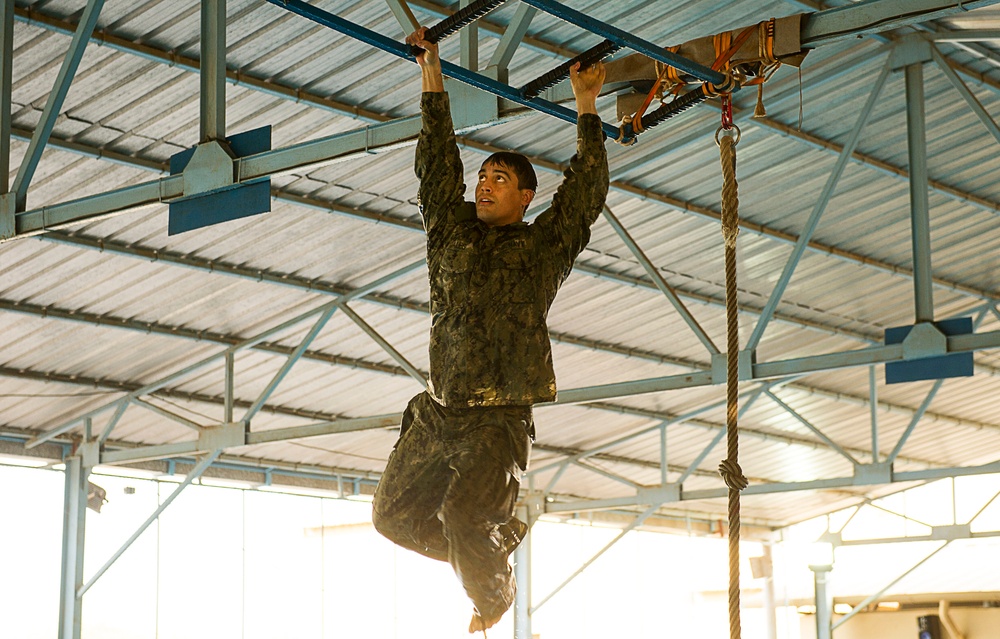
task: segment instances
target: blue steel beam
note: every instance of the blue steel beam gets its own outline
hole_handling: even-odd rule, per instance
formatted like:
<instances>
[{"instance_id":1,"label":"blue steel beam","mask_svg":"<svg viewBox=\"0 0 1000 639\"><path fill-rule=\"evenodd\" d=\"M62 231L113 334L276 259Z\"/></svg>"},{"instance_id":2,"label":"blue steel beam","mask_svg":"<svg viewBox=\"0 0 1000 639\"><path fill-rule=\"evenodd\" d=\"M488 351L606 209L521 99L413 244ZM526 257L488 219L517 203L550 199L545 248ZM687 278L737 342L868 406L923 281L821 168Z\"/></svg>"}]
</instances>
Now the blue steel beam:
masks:
<instances>
[{"instance_id":1,"label":"blue steel beam","mask_svg":"<svg viewBox=\"0 0 1000 639\"><path fill-rule=\"evenodd\" d=\"M663 47L651 43L622 30L595 19L567 6L553 0L521 0L525 3L597 35L613 41L648 57L661 62L713 85L724 85L728 79L726 75L668 51Z\"/></svg>"},{"instance_id":2,"label":"blue steel beam","mask_svg":"<svg viewBox=\"0 0 1000 639\"><path fill-rule=\"evenodd\" d=\"M60 605L58 639L79 639L81 635L82 603L76 592L82 584L84 563L85 531L89 468L84 467L80 456L69 456L65 460L64 515L62 537L62 561L60 591Z\"/></svg>"},{"instance_id":3,"label":"blue steel beam","mask_svg":"<svg viewBox=\"0 0 1000 639\"><path fill-rule=\"evenodd\" d=\"M301 16L398 57L408 60L415 60L409 46L308 4L299 0L266 0L272 4L286 9ZM540 98L525 99L518 90L506 84L444 60L441 63L443 74L469 85L520 105L574 124L577 122L577 114L570 109ZM614 140L622 134L617 126L602 122L602 127L606 135Z\"/></svg>"},{"instance_id":4,"label":"blue steel beam","mask_svg":"<svg viewBox=\"0 0 1000 639\"><path fill-rule=\"evenodd\" d=\"M74 75L79 65L105 0L88 0L75 33L42 113L41 118L35 130L14 182L12 190L16 195L19 210L24 208L27 190L67 94Z\"/></svg>"}]
</instances>

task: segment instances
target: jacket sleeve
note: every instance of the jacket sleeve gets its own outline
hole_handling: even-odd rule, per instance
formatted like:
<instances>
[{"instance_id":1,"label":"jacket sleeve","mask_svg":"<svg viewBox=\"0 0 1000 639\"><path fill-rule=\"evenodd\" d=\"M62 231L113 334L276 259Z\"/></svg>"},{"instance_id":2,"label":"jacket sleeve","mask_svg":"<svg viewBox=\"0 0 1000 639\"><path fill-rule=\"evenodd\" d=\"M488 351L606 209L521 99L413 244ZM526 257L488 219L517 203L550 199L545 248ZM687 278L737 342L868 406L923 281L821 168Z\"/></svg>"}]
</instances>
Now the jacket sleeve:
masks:
<instances>
[{"instance_id":1,"label":"jacket sleeve","mask_svg":"<svg viewBox=\"0 0 1000 639\"><path fill-rule=\"evenodd\" d=\"M463 182L463 167L454 132L447 93L424 92L421 98L422 128L419 134L415 156L415 172L419 182L418 197L419 207L428 237L434 231L448 223L463 201L465 186Z\"/></svg>"},{"instance_id":2,"label":"jacket sleeve","mask_svg":"<svg viewBox=\"0 0 1000 639\"><path fill-rule=\"evenodd\" d=\"M553 199L551 207L540 215L533 223L545 244L543 252L562 274L563 278L567 276L575 259L590 240L590 228L602 212L609 186L609 172L600 117L593 114L583 114L578 118L577 133L577 151L564 174L564 179Z\"/></svg>"}]
</instances>

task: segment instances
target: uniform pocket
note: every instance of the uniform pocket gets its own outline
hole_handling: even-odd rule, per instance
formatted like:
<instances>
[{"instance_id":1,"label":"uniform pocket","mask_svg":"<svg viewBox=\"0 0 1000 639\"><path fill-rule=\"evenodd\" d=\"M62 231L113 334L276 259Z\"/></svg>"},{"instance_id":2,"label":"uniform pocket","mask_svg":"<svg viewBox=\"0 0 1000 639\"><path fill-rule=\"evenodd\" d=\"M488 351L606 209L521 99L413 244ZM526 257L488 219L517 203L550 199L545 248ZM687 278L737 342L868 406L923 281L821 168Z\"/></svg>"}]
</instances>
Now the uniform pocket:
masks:
<instances>
[{"instance_id":1,"label":"uniform pocket","mask_svg":"<svg viewBox=\"0 0 1000 639\"><path fill-rule=\"evenodd\" d=\"M440 262L440 283L445 303L450 306L462 306L468 301L470 295L471 277L475 262L473 251L458 247L445 249Z\"/></svg>"},{"instance_id":2,"label":"uniform pocket","mask_svg":"<svg viewBox=\"0 0 1000 639\"><path fill-rule=\"evenodd\" d=\"M493 257L491 261L491 268L500 274L500 299L507 300L514 303L529 303L534 301L536 294L537 284L535 276L535 263L536 259L534 253L528 249L509 249L505 250L501 248Z\"/></svg>"}]
</instances>

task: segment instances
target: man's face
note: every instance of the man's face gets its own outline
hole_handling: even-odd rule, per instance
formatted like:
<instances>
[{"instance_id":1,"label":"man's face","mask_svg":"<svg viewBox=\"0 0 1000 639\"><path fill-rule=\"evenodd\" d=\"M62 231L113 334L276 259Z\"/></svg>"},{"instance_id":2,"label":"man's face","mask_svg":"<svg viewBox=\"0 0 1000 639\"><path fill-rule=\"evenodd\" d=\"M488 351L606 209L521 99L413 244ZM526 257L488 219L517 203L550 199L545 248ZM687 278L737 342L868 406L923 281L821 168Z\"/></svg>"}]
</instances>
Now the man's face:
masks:
<instances>
[{"instance_id":1,"label":"man's face","mask_svg":"<svg viewBox=\"0 0 1000 639\"><path fill-rule=\"evenodd\" d=\"M533 191L518 188L517 177L508 167L495 164L484 164L479 172L476 190L476 205L477 217L489 226L501 226L517 222L522 219L524 211L534 195Z\"/></svg>"}]
</instances>

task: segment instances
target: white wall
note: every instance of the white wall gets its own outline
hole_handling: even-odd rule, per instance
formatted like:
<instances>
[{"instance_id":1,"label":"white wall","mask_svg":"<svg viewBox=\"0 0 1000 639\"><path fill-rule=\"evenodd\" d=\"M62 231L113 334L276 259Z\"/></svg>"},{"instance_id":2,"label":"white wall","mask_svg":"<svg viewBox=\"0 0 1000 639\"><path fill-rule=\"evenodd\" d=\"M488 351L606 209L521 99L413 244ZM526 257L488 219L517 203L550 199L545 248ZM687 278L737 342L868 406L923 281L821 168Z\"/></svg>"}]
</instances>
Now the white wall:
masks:
<instances>
[{"instance_id":1,"label":"white wall","mask_svg":"<svg viewBox=\"0 0 1000 639\"><path fill-rule=\"evenodd\" d=\"M833 639L918 639L918 616L939 614L937 608L929 608L925 610L908 610L896 612L861 613L849 620L833 632ZM957 629L967 639L1000 639L1000 608L978 608L950 607L949 615ZM815 639L815 615L801 615L801 639ZM949 636L942 625L942 639L956 639ZM835 615L835 622L840 617Z\"/></svg>"}]
</instances>

